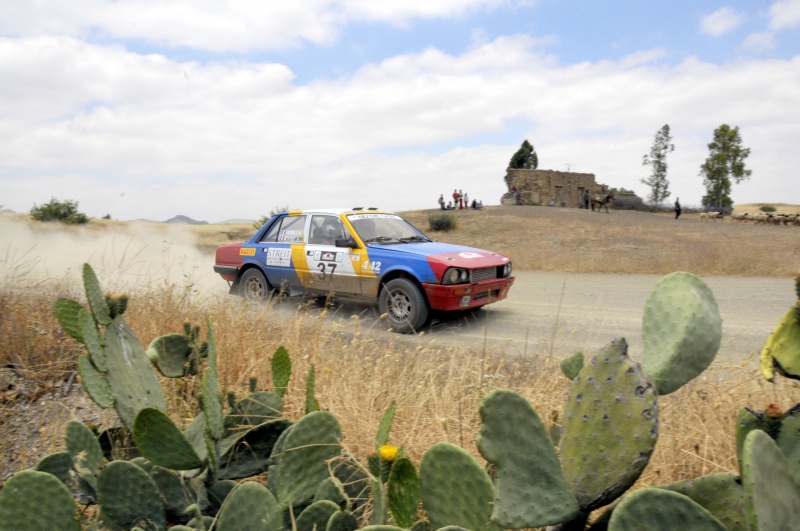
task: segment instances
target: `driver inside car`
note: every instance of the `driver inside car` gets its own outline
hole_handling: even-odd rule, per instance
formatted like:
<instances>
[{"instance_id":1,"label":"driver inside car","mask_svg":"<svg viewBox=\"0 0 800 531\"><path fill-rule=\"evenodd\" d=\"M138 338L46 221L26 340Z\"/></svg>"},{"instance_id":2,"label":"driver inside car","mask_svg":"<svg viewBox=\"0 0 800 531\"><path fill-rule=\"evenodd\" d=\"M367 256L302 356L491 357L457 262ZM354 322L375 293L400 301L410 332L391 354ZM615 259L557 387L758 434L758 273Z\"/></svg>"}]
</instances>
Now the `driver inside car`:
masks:
<instances>
[{"instance_id":1,"label":"driver inside car","mask_svg":"<svg viewBox=\"0 0 800 531\"><path fill-rule=\"evenodd\" d=\"M342 222L335 218L330 218L324 222L322 229L323 234L321 243L324 245L335 245L335 240L344 238L344 228Z\"/></svg>"}]
</instances>

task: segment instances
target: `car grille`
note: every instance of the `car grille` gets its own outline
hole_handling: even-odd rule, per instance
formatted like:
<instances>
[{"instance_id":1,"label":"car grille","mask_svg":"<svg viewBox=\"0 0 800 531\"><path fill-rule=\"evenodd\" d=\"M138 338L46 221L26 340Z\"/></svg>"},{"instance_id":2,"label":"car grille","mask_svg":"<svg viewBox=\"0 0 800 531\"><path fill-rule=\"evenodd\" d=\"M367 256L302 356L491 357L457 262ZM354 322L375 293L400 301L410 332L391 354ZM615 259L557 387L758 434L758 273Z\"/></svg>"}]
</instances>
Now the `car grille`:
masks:
<instances>
[{"instance_id":1,"label":"car grille","mask_svg":"<svg viewBox=\"0 0 800 531\"><path fill-rule=\"evenodd\" d=\"M475 269L471 270L471 281L475 282L497 278L498 267L490 267L488 268Z\"/></svg>"}]
</instances>

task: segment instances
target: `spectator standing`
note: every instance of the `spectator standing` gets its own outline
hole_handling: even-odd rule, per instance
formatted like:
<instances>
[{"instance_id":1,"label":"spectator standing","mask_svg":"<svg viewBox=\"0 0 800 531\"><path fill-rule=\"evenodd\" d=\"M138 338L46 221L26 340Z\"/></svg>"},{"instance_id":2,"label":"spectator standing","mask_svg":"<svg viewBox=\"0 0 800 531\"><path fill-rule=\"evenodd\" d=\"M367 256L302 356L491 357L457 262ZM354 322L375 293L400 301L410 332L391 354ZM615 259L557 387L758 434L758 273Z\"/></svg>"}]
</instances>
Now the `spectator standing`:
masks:
<instances>
[{"instance_id":1,"label":"spectator standing","mask_svg":"<svg viewBox=\"0 0 800 531\"><path fill-rule=\"evenodd\" d=\"M438 201L441 210L445 210L445 202L443 196L443 194L440 194Z\"/></svg>"},{"instance_id":2,"label":"spectator standing","mask_svg":"<svg viewBox=\"0 0 800 531\"><path fill-rule=\"evenodd\" d=\"M676 221L679 217L681 213L681 206L679 202L679 198L676 198L675 205L674 204L675 216Z\"/></svg>"}]
</instances>

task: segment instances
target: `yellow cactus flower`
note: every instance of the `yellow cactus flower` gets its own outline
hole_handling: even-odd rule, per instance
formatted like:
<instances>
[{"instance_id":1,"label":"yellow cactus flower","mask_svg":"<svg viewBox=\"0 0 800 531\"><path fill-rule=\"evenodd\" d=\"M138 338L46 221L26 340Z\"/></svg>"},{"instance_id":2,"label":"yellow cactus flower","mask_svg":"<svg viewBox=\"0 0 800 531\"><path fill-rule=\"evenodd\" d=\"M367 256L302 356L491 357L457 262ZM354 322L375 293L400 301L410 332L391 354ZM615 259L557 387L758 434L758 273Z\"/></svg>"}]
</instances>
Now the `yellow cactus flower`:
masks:
<instances>
[{"instance_id":1,"label":"yellow cactus flower","mask_svg":"<svg viewBox=\"0 0 800 531\"><path fill-rule=\"evenodd\" d=\"M390 445L384 445L379 448L379 453L382 459L387 462L392 462L397 456L398 452L398 448L394 446Z\"/></svg>"}]
</instances>

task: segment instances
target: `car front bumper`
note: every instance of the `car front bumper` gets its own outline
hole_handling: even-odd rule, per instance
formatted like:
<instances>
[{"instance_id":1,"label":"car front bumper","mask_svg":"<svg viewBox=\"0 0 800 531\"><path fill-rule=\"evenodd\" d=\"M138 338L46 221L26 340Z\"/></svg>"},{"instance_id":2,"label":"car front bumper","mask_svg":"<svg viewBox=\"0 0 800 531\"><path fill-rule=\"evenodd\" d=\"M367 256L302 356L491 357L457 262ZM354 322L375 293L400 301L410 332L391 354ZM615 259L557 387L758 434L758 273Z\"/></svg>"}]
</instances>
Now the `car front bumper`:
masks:
<instances>
[{"instance_id":1,"label":"car front bumper","mask_svg":"<svg viewBox=\"0 0 800 531\"><path fill-rule=\"evenodd\" d=\"M505 299L511 286L516 278L512 276L506 278L486 280L471 284L448 285L434 284L423 284L431 309L443 311L463 310L479 307L494 302Z\"/></svg>"}]
</instances>

